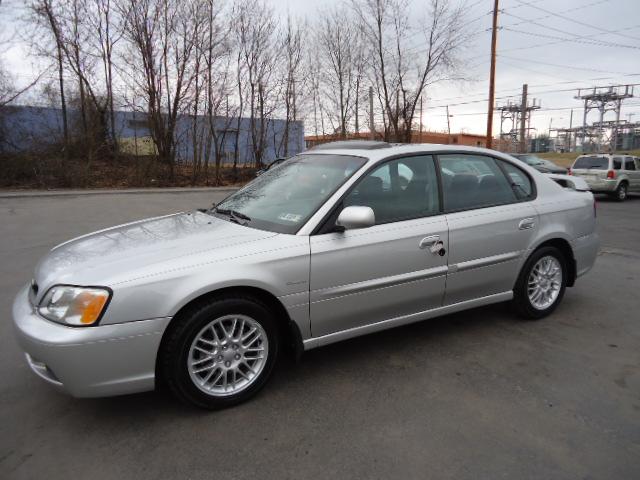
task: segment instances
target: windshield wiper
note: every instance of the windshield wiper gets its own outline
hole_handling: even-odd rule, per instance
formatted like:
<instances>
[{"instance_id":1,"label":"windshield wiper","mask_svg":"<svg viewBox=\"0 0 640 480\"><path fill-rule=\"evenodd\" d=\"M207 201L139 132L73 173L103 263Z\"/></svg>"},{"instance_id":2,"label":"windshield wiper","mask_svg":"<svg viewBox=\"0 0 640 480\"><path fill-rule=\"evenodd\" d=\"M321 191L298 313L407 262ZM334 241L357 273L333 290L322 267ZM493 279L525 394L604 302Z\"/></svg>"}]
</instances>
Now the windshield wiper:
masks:
<instances>
[{"instance_id":1,"label":"windshield wiper","mask_svg":"<svg viewBox=\"0 0 640 480\"><path fill-rule=\"evenodd\" d=\"M232 209L221 209L216 207L213 212L219 213L223 215L228 215L230 220L241 225L246 226L248 221L252 221L250 217L242 213ZM240 221L244 219L244 222Z\"/></svg>"}]
</instances>

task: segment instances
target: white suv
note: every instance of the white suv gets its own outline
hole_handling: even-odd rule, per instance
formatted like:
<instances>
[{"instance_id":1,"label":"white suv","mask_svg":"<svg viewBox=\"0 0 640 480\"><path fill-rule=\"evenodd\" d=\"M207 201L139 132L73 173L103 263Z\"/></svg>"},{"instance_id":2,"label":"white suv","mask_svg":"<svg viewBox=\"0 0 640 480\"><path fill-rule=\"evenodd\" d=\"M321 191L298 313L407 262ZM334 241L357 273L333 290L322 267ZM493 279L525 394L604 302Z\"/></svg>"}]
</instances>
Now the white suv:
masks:
<instances>
[{"instance_id":1,"label":"white suv","mask_svg":"<svg viewBox=\"0 0 640 480\"><path fill-rule=\"evenodd\" d=\"M579 176L585 180L594 193L606 193L619 201L625 201L629 192L640 193L640 158L627 155L603 154L580 155L575 161L569 171L569 175Z\"/></svg>"}]
</instances>

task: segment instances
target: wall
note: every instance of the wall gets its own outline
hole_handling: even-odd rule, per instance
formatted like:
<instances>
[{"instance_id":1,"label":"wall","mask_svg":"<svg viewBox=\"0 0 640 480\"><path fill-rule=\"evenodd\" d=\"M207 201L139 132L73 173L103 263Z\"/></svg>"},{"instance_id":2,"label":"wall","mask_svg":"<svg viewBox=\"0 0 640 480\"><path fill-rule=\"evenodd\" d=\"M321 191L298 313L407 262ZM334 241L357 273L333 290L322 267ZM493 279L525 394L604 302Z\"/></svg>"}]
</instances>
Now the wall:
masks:
<instances>
[{"instance_id":1,"label":"wall","mask_svg":"<svg viewBox=\"0 0 640 480\"><path fill-rule=\"evenodd\" d=\"M28 150L48 144L62 143L62 118L61 109L41 107L16 106L3 108L0 114L0 150L15 152ZM145 114L138 112L118 111L115 116L116 132L126 151L143 155L154 153ZM176 156L178 161L191 162L194 156L193 152L194 122L192 116L180 116L176 128L177 151ZM262 161L266 163L286 154L283 142L285 120L270 119L267 126L267 139ZM213 121L215 130L221 135L226 130L224 146L227 162L232 162L238 124L238 118L215 117ZM239 148L239 164L253 163L251 131L251 122L249 118L241 118L239 124L238 144ZM290 157L304 149L304 129L302 121L290 122L287 153ZM209 133L210 123L207 117L199 116L196 121L198 138L202 139L201 144L205 144ZM73 136L73 126L77 119L78 111L70 110L69 115L70 132ZM213 161L213 144L210 148L211 161Z\"/></svg>"}]
</instances>

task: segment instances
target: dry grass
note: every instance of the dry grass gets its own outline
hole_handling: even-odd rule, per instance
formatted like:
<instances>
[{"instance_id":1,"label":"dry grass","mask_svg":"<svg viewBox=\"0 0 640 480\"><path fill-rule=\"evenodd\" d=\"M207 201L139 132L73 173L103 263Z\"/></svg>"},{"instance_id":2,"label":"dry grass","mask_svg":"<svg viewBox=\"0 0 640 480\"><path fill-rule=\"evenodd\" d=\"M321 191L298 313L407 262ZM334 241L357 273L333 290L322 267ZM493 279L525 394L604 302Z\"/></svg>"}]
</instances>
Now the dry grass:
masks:
<instances>
[{"instance_id":1,"label":"dry grass","mask_svg":"<svg viewBox=\"0 0 640 480\"><path fill-rule=\"evenodd\" d=\"M20 154L0 156L0 188L19 189L97 188L169 187L206 186L217 186L242 184L255 177L255 168L239 168L234 172L231 167L221 168L220 177L216 182L214 166L209 167L207 171L202 170L194 177L192 164L175 165L172 175L168 166L161 163L153 156L120 155L114 158L95 159L90 162L86 159L72 158L64 160L58 155Z\"/></svg>"}]
</instances>

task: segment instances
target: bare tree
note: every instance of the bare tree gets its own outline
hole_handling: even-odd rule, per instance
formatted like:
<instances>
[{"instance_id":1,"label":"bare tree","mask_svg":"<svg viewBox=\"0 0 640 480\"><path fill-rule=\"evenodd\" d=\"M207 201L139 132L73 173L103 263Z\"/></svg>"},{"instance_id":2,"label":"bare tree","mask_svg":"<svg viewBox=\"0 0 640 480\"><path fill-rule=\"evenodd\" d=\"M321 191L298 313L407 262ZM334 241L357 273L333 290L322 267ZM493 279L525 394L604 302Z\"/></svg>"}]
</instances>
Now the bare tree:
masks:
<instances>
[{"instance_id":1,"label":"bare tree","mask_svg":"<svg viewBox=\"0 0 640 480\"><path fill-rule=\"evenodd\" d=\"M276 71L280 53L278 50L275 35L278 25L272 9L261 0L238 0L234 9L236 37L239 61L238 76L239 91L242 91L241 82L246 81L246 94L249 105L251 146L254 166L258 168L262 164L267 142L267 134L272 113L275 108L275 104L271 102L277 87L272 77Z\"/></svg>"},{"instance_id":2,"label":"bare tree","mask_svg":"<svg viewBox=\"0 0 640 480\"><path fill-rule=\"evenodd\" d=\"M320 81L326 102L330 104L329 113L329 120L332 124L334 129L342 138L346 137L349 123L354 113L353 106L356 96L356 87L361 76L357 70L358 65L357 61L361 56L360 52L362 45L357 31L358 27L350 17L349 12L344 9L334 9L326 11L320 15L316 36L316 43L320 54L321 64L323 68Z\"/></svg>"},{"instance_id":3,"label":"bare tree","mask_svg":"<svg viewBox=\"0 0 640 480\"><path fill-rule=\"evenodd\" d=\"M462 6L452 6L447 0L429 0L427 10L427 18L420 22L420 27L413 27L410 20L410 9L407 0L351 0L351 5L359 20L359 24L372 48L370 57L372 61L371 68L383 112L383 121L385 125L385 137L388 141L392 137L397 141L410 142L414 115L420 97L428 86L444 79L457 66L457 56L466 38L463 28L463 13ZM410 48L409 39L418 35L424 38L424 48Z\"/></svg>"},{"instance_id":4,"label":"bare tree","mask_svg":"<svg viewBox=\"0 0 640 480\"><path fill-rule=\"evenodd\" d=\"M93 0L93 8L90 9L91 14L89 20L92 29L94 33L93 37L94 43L97 43L97 53L102 62L106 97L106 104L108 105L109 115L110 134L112 143L115 151L118 152L118 138L115 123L114 92L113 86L114 82L114 53L116 46L122 35L119 22L121 19L117 17L112 0Z\"/></svg>"},{"instance_id":5,"label":"bare tree","mask_svg":"<svg viewBox=\"0 0 640 480\"><path fill-rule=\"evenodd\" d=\"M124 20L123 28L128 45L127 58L131 63L128 78L131 87L144 98L151 136L157 150L160 161L168 165L172 176L176 154L176 139L178 116L184 112L187 97L196 75L193 66L195 55L197 38L194 32L196 25L200 25L202 19L195 19L190 16L194 12L188 7L190 2L182 2L178 0L123 0L119 7Z\"/></svg>"},{"instance_id":6,"label":"bare tree","mask_svg":"<svg viewBox=\"0 0 640 480\"><path fill-rule=\"evenodd\" d=\"M54 3L54 0L35 0L31 3L30 8L34 16L36 23L43 27L50 35L54 44L54 56L57 67L60 98L60 102L62 113L64 151L66 156L68 151L69 141L69 134L67 108L65 93L64 71L65 67L65 60L63 44L63 38L60 26L58 5Z\"/></svg>"},{"instance_id":7,"label":"bare tree","mask_svg":"<svg viewBox=\"0 0 640 480\"><path fill-rule=\"evenodd\" d=\"M282 156L287 157L289 154L290 132L292 123L297 121L297 111L298 101L297 96L300 95L302 85L301 70L303 66L303 53L302 32L299 24L295 23L291 16L288 15L285 28L281 42L281 51L283 52L284 60L281 64L283 65L283 71L280 76L284 84L281 95L284 106L284 126L279 143L276 139L276 131L274 128L274 144L277 156Z\"/></svg>"}]
</instances>

